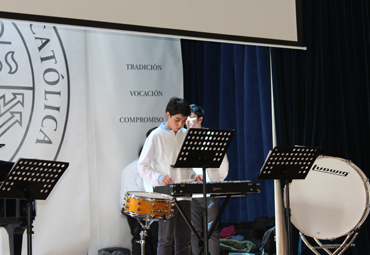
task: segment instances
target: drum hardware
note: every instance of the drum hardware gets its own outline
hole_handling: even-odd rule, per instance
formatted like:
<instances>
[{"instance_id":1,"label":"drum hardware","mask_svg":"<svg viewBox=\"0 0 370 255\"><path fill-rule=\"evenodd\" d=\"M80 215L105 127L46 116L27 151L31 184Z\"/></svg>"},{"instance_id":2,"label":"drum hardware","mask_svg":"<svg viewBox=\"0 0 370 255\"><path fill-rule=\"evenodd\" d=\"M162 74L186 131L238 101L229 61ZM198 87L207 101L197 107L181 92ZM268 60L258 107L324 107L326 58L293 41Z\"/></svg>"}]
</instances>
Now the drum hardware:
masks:
<instances>
[{"instance_id":1,"label":"drum hardware","mask_svg":"<svg viewBox=\"0 0 370 255\"><path fill-rule=\"evenodd\" d=\"M322 244L317 238L313 238L315 241L319 246L312 246L308 241L302 232L299 233L302 240L306 245L314 254L319 255L321 254L316 250L318 249L322 249L329 254L338 255L342 254L351 246L358 235L357 231L348 234L344 241L340 244ZM330 249L335 249L334 253L330 252ZM353 234L353 236L351 240L350 239Z\"/></svg>"},{"instance_id":2,"label":"drum hardware","mask_svg":"<svg viewBox=\"0 0 370 255\"><path fill-rule=\"evenodd\" d=\"M125 202L121 210L121 212L126 214L137 219L143 230L140 233L140 241L137 242L141 244L141 255L145 255L145 236L147 236L147 231L150 227L150 226L154 221L165 220L169 219L173 216L174 210L173 208L175 201L173 197L168 195L151 192L127 192L125 196Z\"/></svg>"},{"instance_id":3,"label":"drum hardware","mask_svg":"<svg viewBox=\"0 0 370 255\"><path fill-rule=\"evenodd\" d=\"M292 207L292 222L300 232L300 236L302 240L311 251L318 255L317 249L321 249L330 254L336 255L343 254L353 243L357 237L359 229L368 216L370 208L370 187L369 180L359 168L349 160L326 156L319 156L315 162L321 168L317 171L311 170L305 180L295 180L289 185L292 191L291 209ZM332 241L345 235L344 241L340 244L322 244L319 240L328 240ZM319 246L312 246L306 237L312 238ZM334 169L339 171L321 171L321 169ZM349 173L345 175L340 175L344 172Z\"/></svg>"},{"instance_id":4,"label":"drum hardware","mask_svg":"<svg viewBox=\"0 0 370 255\"><path fill-rule=\"evenodd\" d=\"M159 209L155 210L153 208L152 212L163 212L167 213L169 211L165 210L157 210Z\"/></svg>"},{"instance_id":5,"label":"drum hardware","mask_svg":"<svg viewBox=\"0 0 370 255\"><path fill-rule=\"evenodd\" d=\"M141 249L141 255L145 255L145 236L147 236L147 231L150 227L150 225L156 220L149 220L144 223L138 218L137 219L142 228L142 230L140 232L140 241L136 241L139 243L140 243Z\"/></svg>"}]
</instances>

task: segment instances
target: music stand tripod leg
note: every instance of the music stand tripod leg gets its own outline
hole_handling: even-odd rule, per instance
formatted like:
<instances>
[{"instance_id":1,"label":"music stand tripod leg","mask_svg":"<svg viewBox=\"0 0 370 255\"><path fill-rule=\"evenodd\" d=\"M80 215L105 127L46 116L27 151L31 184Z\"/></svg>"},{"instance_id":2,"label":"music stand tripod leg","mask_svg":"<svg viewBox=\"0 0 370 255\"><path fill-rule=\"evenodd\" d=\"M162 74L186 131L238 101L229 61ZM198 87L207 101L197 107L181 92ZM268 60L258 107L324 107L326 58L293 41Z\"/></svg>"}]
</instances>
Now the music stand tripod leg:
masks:
<instances>
[{"instance_id":1,"label":"music stand tripod leg","mask_svg":"<svg viewBox=\"0 0 370 255\"><path fill-rule=\"evenodd\" d=\"M202 169L203 171L203 208L202 206L203 212L203 242L204 254L208 255L208 213L207 200L206 193L207 195L206 180L206 168L204 165ZM205 161L204 164L206 164Z\"/></svg>"},{"instance_id":2,"label":"music stand tripod leg","mask_svg":"<svg viewBox=\"0 0 370 255\"><path fill-rule=\"evenodd\" d=\"M291 216L290 202L289 191L289 185L290 181L287 179L285 180L286 190L285 196L286 200L286 205L285 212L287 224L287 230L288 248L288 255L291 255L292 253L292 239Z\"/></svg>"},{"instance_id":3,"label":"music stand tripod leg","mask_svg":"<svg viewBox=\"0 0 370 255\"><path fill-rule=\"evenodd\" d=\"M32 255L32 236L33 232L32 230L33 226L32 221L32 206L33 202L32 201L28 201L28 206L27 204L28 210L28 221L27 232L28 236L27 240L28 248L28 255Z\"/></svg>"},{"instance_id":4,"label":"music stand tripod leg","mask_svg":"<svg viewBox=\"0 0 370 255\"><path fill-rule=\"evenodd\" d=\"M33 210L32 210L35 203L35 201L31 194L31 193L28 187L24 185L23 190L23 191L25 195L27 203L28 217L27 232L27 253L28 255L32 255L32 238L33 230L32 232L33 224Z\"/></svg>"}]
</instances>

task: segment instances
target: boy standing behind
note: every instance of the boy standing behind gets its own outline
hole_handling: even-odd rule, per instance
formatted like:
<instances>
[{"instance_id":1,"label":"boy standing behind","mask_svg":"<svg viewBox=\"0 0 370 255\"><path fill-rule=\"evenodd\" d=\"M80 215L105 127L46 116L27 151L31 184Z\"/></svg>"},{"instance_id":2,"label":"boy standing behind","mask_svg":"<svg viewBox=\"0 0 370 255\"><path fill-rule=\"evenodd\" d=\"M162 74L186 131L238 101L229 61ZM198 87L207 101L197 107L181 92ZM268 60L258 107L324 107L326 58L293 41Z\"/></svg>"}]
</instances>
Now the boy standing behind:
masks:
<instances>
[{"instance_id":1,"label":"boy standing behind","mask_svg":"<svg viewBox=\"0 0 370 255\"><path fill-rule=\"evenodd\" d=\"M186 134L186 129L183 128L190 113L190 106L185 100L174 97L167 103L166 112L167 122L162 124L152 132L146 140L138 162L138 170L144 181L145 190L149 192L153 192L153 186L163 185L190 179L197 180L201 180L201 175L196 175L192 169L178 168L171 168L171 165L175 163L179 151ZM158 247L157 251L158 255L167 255L172 254L173 247L175 255L190 255L191 230L187 225L176 206L175 208L174 215L171 219L164 221L159 221L158 236ZM179 205L189 219L191 216L191 197L176 197Z\"/></svg>"}]
</instances>

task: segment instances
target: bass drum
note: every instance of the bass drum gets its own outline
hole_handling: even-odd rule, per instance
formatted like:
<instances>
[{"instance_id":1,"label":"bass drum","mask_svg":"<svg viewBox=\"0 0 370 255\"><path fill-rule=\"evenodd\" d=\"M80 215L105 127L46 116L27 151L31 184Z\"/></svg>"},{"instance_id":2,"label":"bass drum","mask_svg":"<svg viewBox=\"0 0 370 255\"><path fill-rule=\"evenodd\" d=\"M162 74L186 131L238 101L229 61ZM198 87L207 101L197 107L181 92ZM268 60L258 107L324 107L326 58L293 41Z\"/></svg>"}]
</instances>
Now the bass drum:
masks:
<instances>
[{"instance_id":1,"label":"bass drum","mask_svg":"<svg viewBox=\"0 0 370 255\"><path fill-rule=\"evenodd\" d=\"M339 158L324 156L319 156L314 163L305 180L293 180L290 185L289 197L290 195L291 221L297 229L305 235L315 238L325 240L331 240L345 235L354 230L359 228L365 220L369 213L369 181L360 169L350 161Z\"/></svg>"}]
</instances>

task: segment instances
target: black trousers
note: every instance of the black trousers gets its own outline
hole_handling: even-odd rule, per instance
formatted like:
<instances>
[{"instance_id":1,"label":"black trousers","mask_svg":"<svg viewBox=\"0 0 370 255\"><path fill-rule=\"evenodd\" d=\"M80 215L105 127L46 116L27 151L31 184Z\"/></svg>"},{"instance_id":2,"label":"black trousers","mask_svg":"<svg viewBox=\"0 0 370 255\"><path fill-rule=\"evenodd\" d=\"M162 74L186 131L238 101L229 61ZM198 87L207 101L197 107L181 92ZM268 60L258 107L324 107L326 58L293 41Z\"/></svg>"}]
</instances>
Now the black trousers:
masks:
<instances>
[{"instance_id":1,"label":"black trousers","mask_svg":"<svg viewBox=\"0 0 370 255\"><path fill-rule=\"evenodd\" d=\"M141 246L140 242L139 242L141 238L140 235L142 228L140 224L137 219L127 215L127 219L130 229L132 237L131 244L132 242L132 255L141 255ZM158 222L154 221L150 226L149 230L147 230L147 235L145 238L145 255L155 255L157 254L158 232Z\"/></svg>"}]
</instances>

